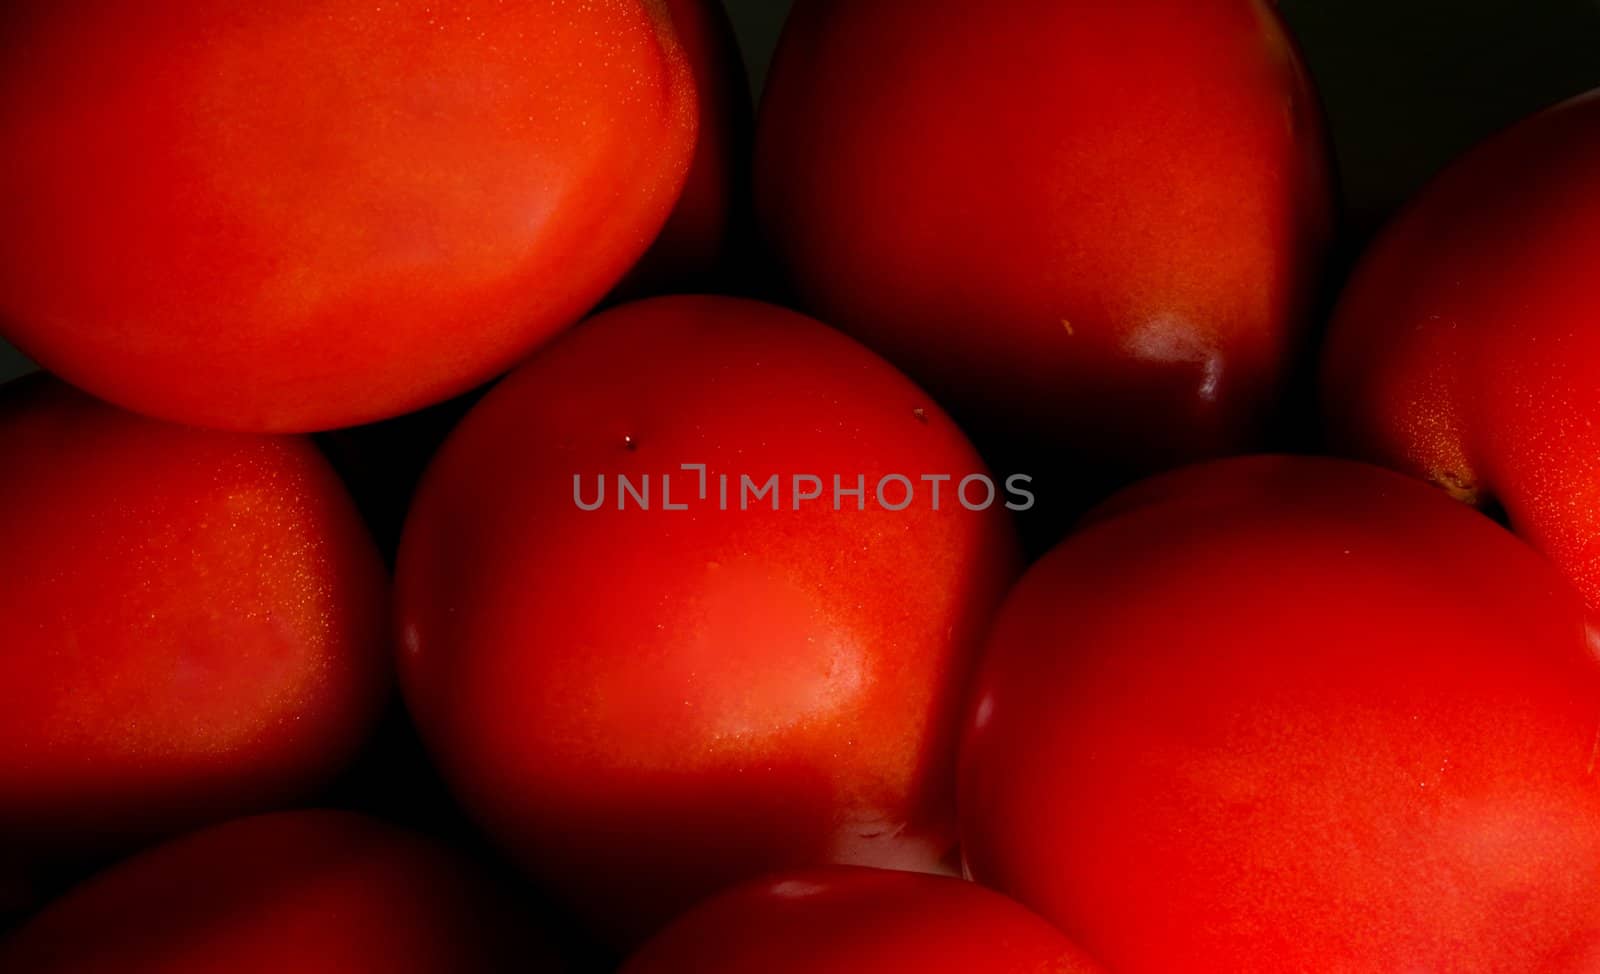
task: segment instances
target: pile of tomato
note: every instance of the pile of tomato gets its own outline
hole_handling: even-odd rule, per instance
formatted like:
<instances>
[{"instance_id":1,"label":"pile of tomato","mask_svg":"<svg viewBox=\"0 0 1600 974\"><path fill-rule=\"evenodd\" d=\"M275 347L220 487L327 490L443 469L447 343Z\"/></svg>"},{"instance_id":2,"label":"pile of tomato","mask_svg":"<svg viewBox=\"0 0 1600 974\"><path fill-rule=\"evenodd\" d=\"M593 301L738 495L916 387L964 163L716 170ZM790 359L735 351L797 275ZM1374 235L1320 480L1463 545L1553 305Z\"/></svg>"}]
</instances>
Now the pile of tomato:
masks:
<instances>
[{"instance_id":1,"label":"pile of tomato","mask_svg":"<svg viewBox=\"0 0 1600 974\"><path fill-rule=\"evenodd\" d=\"M756 113L726 12L713 0L13 1L0 8L0 334L43 368L0 389L0 971L11 974L623 972L633 974L1320 972L1324 974L1593 974L1600 954L1600 92L1549 107L1474 148L1432 182L1345 268L1333 150L1313 76L1269 0L798 0Z\"/></svg>"}]
</instances>

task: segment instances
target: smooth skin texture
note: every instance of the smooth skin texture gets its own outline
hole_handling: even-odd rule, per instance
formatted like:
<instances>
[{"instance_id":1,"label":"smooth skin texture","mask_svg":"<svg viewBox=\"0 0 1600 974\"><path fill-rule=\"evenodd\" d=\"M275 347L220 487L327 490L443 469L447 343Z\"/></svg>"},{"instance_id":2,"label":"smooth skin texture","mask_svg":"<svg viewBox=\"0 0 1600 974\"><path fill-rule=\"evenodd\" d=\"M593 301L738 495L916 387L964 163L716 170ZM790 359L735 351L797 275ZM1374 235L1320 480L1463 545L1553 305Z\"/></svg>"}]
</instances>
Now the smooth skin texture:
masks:
<instances>
[{"instance_id":1,"label":"smooth skin texture","mask_svg":"<svg viewBox=\"0 0 1600 974\"><path fill-rule=\"evenodd\" d=\"M11 974L272 974L553 974L560 969L549 946L501 889L465 860L419 836L353 813L302 810L237 820L156 847L99 874L46 908L0 947L0 968Z\"/></svg>"},{"instance_id":2,"label":"smooth skin texture","mask_svg":"<svg viewBox=\"0 0 1600 974\"><path fill-rule=\"evenodd\" d=\"M1136 471L1239 448L1259 434L1306 322L1333 219L1330 164L1319 106L1294 48L1270 5L1259 0L1022 0L985 4L956 0L799 0L785 29L760 110L755 183L761 224L808 311L861 339L921 382L979 435L1068 449L1076 457Z\"/></svg>"},{"instance_id":3,"label":"smooth skin texture","mask_svg":"<svg viewBox=\"0 0 1600 974\"><path fill-rule=\"evenodd\" d=\"M311 444L300 438L205 432L125 414L40 374L0 389L0 727L0 842L17 860L100 853L143 839L298 798L325 782L356 753L390 683L386 643L387 578L376 550L337 476Z\"/></svg>"},{"instance_id":4,"label":"smooth skin texture","mask_svg":"<svg viewBox=\"0 0 1600 974\"><path fill-rule=\"evenodd\" d=\"M829 867L783 873L740 885L695 907L650 941L622 969L621 974L877 974L900 971L933 974L1099 974L1101 970L1057 930L1016 903L974 884L951 878L854 867Z\"/></svg>"},{"instance_id":5,"label":"smooth skin texture","mask_svg":"<svg viewBox=\"0 0 1600 974\"><path fill-rule=\"evenodd\" d=\"M16 0L0 16L0 334L46 368L128 409L196 425L247 431L298 432L369 422L442 400L500 373L596 303L650 245L674 204L693 155L696 108L690 69L659 0L472 0L444 5L416 0L290 0L267 3Z\"/></svg>"},{"instance_id":6,"label":"smooth skin texture","mask_svg":"<svg viewBox=\"0 0 1600 974\"><path fill-rule=\"evenodd\" d=\"M1543 559L1497 525L1417 481L1376 467L1323 458L1253 457L1188 468L1138 485L1109 502L1081 531L1034 566L1009 598L988 644L962 747L963 850L974 876L1037 910L1118 974L1196 971L1355 973L1422 970L1453 974L1561 974L1593 971L1600 957L1600 789L1595 777L1600 671L1587 648L1582 601Z\"/></svg>"},{"instance_id":7,"label":"smooth skin texture","mask_svg":"<svg viewBox=\"0 0 1600 974\"><path fill-rule=\"evenodd\" d=\"M1531 118L1466 155L1425 190L1367 252L1340 302L1323 359L1323 399L1331 439L1346 452L1429 480L1469 503L1502 509L1513 529L1552 560L1583 591L1592 612L1600 612L1600 348L1600 308L1593 283L1600 260L1600 97L1598 90Z\"/></svg>"},{"instance_id":8,"label":"smooth skin texture","mask_svg":"<svg viewBox=\"0 0 1600 974\"><path fill-rule=\"evenodd\" d=\"M403 537L396 581L403 692L424 738L462 802L501 845L610 941L632 946L678 912L724 885L778 868L837 862L941 870L955 844L953 751L966 681L991 614L1019 568L1014 536L1004 507L968 512L946 483L937 512L923 483L922 501L896 513L878 508L869 494L880 476L982 472L981 462L955 425L909 380L849 339L793 312L744 300L697 297L640 302L599 315L510 375L456 429L425 477ZM831 476L867 478L867 510L832 510ZM741 510L740 476L761 484L772 474L782 477L780 510L762 499ZM792 508L789 477L800 472L827 478L827 498ZM650 474L653 508L618 510L617 474L637 485ZM599 475L609 479L605 506L585 512L574 503L574 475L591 503ZM683 463L708 464L707 501L697 500L698 474L679 470ZM729 510L718 510L718 474L731 475ZM661 474L671 474L671 502L688 510L665 510Z\"/></svg>"}]
</instances>

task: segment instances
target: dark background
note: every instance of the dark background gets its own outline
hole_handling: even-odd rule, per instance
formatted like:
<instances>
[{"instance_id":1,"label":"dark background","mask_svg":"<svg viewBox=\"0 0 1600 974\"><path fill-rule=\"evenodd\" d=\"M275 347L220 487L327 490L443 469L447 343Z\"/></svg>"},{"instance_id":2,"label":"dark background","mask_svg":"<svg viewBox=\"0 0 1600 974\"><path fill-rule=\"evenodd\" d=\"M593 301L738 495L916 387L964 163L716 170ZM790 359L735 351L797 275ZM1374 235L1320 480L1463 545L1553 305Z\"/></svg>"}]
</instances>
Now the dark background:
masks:
<instances>
[{"instance_id":1,"label":"dark background","mask_svg":"<svg viewBox=\"0 0 1600 974\"><path fill-rule=\"evenodd\" d=\"M1391 212L1444 164L1477 141L1526 114L1600 84L1600 0L1281 0L1279 6L1299 39L1322 94L1334 134L1346 199L1346 254L1352 253ZM728 8L743 43L753 88L758 91L789 5L788 0L728 0ZM0 341L0 382L30 368L20 354ZM974 3L1004 3L1008 0L970 0Z\"/></svg>"}]
</instances>

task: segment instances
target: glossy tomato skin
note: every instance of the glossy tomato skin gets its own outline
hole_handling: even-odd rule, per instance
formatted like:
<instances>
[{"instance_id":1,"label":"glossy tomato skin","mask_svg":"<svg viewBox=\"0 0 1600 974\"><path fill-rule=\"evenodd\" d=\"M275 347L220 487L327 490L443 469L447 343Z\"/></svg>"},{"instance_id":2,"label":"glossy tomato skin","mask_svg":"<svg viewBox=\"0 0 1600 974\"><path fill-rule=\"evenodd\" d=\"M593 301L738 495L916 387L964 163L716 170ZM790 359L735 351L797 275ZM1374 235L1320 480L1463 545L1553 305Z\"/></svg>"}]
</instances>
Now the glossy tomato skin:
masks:
<instances>
[{"instance_id":1,"label":"glossy tomato skin","mask_svg":"<svg viewBox=\"0 0 1600 974\"><path fill-rule=\"evenodd\" d=\"M1468 154L1428 187L1368 250L1340 301L1323 360L1324 406L1332 438L1343 450L1435 482L1463 500L1503 508L1513 529L1553 560L1584 593L1591 610L1600 610L1600 405L1600 331L1596 330L1593 272L1600 259L1600 91L1533 117Z\"/></svg>"},{"instance_id":2,"label":"glossy tomato skin","mask_svg":"<svg viewBox=\"0 0 1600 974\"><path fill-rule=\"evenodd\" d=\"M1593 970L1600 953L1600 793L1593 776L1600 675L1587 649L1581 600L1540 557L1495 524L1416 481L1376 467L1323 458L1253 457L1188 468L1132 487L1031 570L1008 599L989 641L964 739L961 790L964 853L973 874L1051 919L1112 970L1128 974L1180 970L1261 972L1484 971L1550 974Z\"/></svg>"},{"instance_id":3,"label":"glossy tomato skin","mask_svg":"<svg viewBox=\"0 0 1600 974\"><path fill-rule=\"evenodd\" d=\"M650 244L672 207L693 153L695 110L690 71L658 0L533 0L527 3L316 0L244 5L182 0L155 5L127 0L70 5L19 0L0 18L0 331L39 363L99 396L144 413L197 425L251 431L306 431L371 421L444 399L500 372L600 300Z\"/></svg>"},{"instance_id":4,"label":"glossy tomato skin","mask_svg":"<svg viewBox=\"0 0 1600 974\"><path fill-rule=\"evenodd\" d=\"M754 115L748 76L735 33L722 0L665 0L674 31L685 52L693 74L698 106L698 124L692 164L677 202L659 236L617 289L622 296L686 291L723 282L739 247L748 246L751 235L749 197Z\"/></svg>"},{"instance_id":5,"label":"glossy tomato skin","mask_svg":"<svg viewBox=\"0 0 1600 974\"><path fill-rule=\"evenodd\" d=\"M938 512L928 497L898 513L823 500L791 506L791 474L875 481L887 473L964 475L984 469L958 428L909 380L847 338L799 315L752 301L687 296L636 303L600 315L511 374L456 429L425 477L402 539L396 582L401 684L422 733L463 802L515 858L614 942L632 942L720 886L776 868L837 862L936 870L955 844L953 754L966 678L988 617L1017 571L1017 552L1005 509L965 510L947 483ZM741 476L760 483L782 476L780 508L740 502ZM619 474L636 486L650 474L654 508L617 510ZM575 505L574 477L590 503L600 474L612 478L604 506L587 512ZM698 500L698 476L680 464L707 464L706 501ZM729 510L719 510L719 475L731 476ZM660 474L671 473L671 502L689 509L666 510Z\"/></svg>"},{"instance_id":6,"label":"glossy tomato skin","mask_svg":"<svg viewBox=\"0 0 1600 974\"><path fill-rule=\"evenodd\" d=\"M696 906L647 943L623 968L621 974L872 974L888 971L913 971L919 974L1042 974L1094 974L1101 970L1057 930L1013 901L982 887L953 878L865 868L836 866L780 873L742 884Z\"/></svg>"},{"instance_id":7,"label":"glossy tomato skin","mask_svg":"<svg viewBox=\"0 0 1600 974\"><path fill-rule=\"evenodd\" d=\"M329 778L358 749L390 681L385 651L387 578L375 548L336 475L308 441L296 438L198 431L124 413L41 374L0 389L0 626L0 843L32 858L89 853L293 799Z\"/></svg>"},{"instance_id":8,"label":"glossy tomato skin","mask_svg":"<svg viewBox=\"0 0 1600 974\"><path fill-rule=\"evenodd\" d=\"M416 835L350 812L298 811L235 820L157 846L94 877L46 908L0 947L0 968L11 974L205 974L224 970L241 974L436 974L446 972L554 974L559 968L550 947L515 910L509 897L470 863Z\"/></svg>"},{"instance_id":9,"label":"glossy tomato skin","mask_svg":"<svg viewBox=\"0 0 1600 974\"><path fill-rule=\"evenodd\" d=\"M1180 0L1033 0L977 5L961 0L799 0L785 29L758 119L756 189L761 224L808 309L879 350L985 435L1021 436L1134 470L1237 448L1259 433L1309 309L1332 220L1330 162L1319 107L1293 46L1269 4L1256 0L1191 3Z\"/></svg>"}]
</instances>

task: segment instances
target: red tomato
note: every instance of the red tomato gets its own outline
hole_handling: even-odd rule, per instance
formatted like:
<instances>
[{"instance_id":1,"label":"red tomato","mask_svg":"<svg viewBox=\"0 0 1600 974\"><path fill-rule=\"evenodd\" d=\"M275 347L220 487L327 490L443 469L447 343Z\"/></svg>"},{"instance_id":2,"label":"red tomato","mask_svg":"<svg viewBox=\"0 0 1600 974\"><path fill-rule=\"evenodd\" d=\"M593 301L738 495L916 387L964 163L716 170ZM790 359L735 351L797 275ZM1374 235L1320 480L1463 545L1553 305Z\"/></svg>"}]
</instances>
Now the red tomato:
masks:
<instances>
[{"instance_id":1,"label":"red tomato","mask_svg":"<svg viewBox=\"0 0 1600 974\"><path fill-rule=\"evenodd\" d=\"M904 971L931 974L1092 974L1100 969L1049 924L1012 901L979 886L951 878L854 867L832 867L797 871L763 878L722 893L692 909L649 942L624 967L621 974L877 974Z\"/></svg>"},{"instance_id":2,"label":"red tomato","mask_svg":"<svg viewBox=\"0 0 1600 974\"><path fill-rule=\"evenodd\" d=\"M1368 251L1340 303L1324 359L1325 408L1335 441L1349 452L1431 480L1465 501L1502 507L1514 529L1553 560L1584 591L1591 609L1600 610L1600 372L1600 332L1596 327L1595 267L1600 266L1600 95L1598 91L1530 119L1471 153L1432 184Z\"/></svg>"},{"instance_id":3,"label":"red tomato","mask_svg":"<svg viewBox=\"0 0 1600 974\"><path fill-rule=\"evenodd\" d=\"M1131 489L1028 573L1005 605L989 644L962 750L963 847L973 874L1044 914L1118 974L1154 972L1589 972L1600 962L1600 805L1595 770L1600 674L1587 650L1581 602L1543 560L1499 527L1417 482L1377 468L1329 459L1257 457L1186 469Z\"/></svg>"},{"instance_id":4,"label":"red tomato","mask_svg":"<svg viewBox=\"0 0 1600 974\"><path fill-rule=\"evenodd\" d=\"M629 305L601 315L512 374L454 432L424 479L400 548L397 591L402 687L423 734L464 803L512 854L606 935L627 942L724 884L776 868L834 862L936 869L955 843L953 753L966 676L990 615L1016 571L1015 542L1003 507L967 511L948 482L936 511L921 474L967 476L984 469L962 434L920 389L852 341L808 319L764 304L723 298L671 298ZM897 513L877 505L876 483L894 473L916 482L917 502ZM832 508L832 476L848 489L865 479L865 510ZM815 475L825 496L795 506L792 476ZM652 481L649 511L621 492L619 476ZM590 504L602 474L610 487L599 510L580 510L574 489ZM763 500L743 497L744 477L759 489L780 478ZM730 477L728 510L721 510L719 476ZM697 473L679 465L706 464L704 494Z\"/></svg>"},{"instance_id":5,"label":"red tomato","mask_svg":"<svg viewBox=\"0 0 1600 974\"><path fill-rule=\"evenodd\" d=\"M1330 169L1319 107L1289 38L1265 0L1006 0L799 0L781 42L760 114L756 166L757 205L767 232L810 311L868 342L978 428L1066 446L1097 459L1143 468L1248 443L1266 416L1307 313L1332 222Z\"/></svg>"},{"instance_id":6,"label":"red tomato","mask_svg":"<svg viewBox=\"0 0 1600 974\"><path fill-rule=\"evenodd\" d=\"M730 252L748 225L749 164L753 131L753 111L749 82L731 22L721 0L665 0L676 34L688 57L698 98L699 122L693 159L681 196L655 243L619 287L620 292L639 294L711 284L731 256Z\"/></svg>"},{"instance_id":7,"label":"red tomato","mask_svg":"<svg viewBox=\"0 0 1600 974\"><path fill-rule=\"evenodd\" d=\"M0 947L0 969L19 974L395 974L552 972L558 969L550 949L516 916L506 895L468 863L415 835L348 812L311 811L274 814L234 821L161 845L99 874L48 907Z\"/></svg>"},{"instance_id":8,"label":"red tomato","mask_svg":"<svg viewBox=\"0 0 1600 974\"><path fill-rule=\"evenodd\" d=\"M0 841L41 857L94 850L288 800L321 783L353 755L375 714L388 680L383 648L386 579L377 552L337 477L309 442L296 438L203 432L125 414L42 376L13 383L0 405L0 602Z\"/></svg>"},{"instance_id":9,"label":"red tomato","mask_svg":"<svg viewBox=\"0 0 1600 974\"><path fill-rule=\"evenodd\" d=\"M689 67L658 3L635 0L468 0L444 5L416 0L291 0L269 3L11 0L0 24L0 329L39 363L98 395L139 411L204 426L271 431L322 429L394 415L464 390L507 367L597 302L647 247L672 208L692 154L695 112Z\"/></svg>"}]
</instances>

